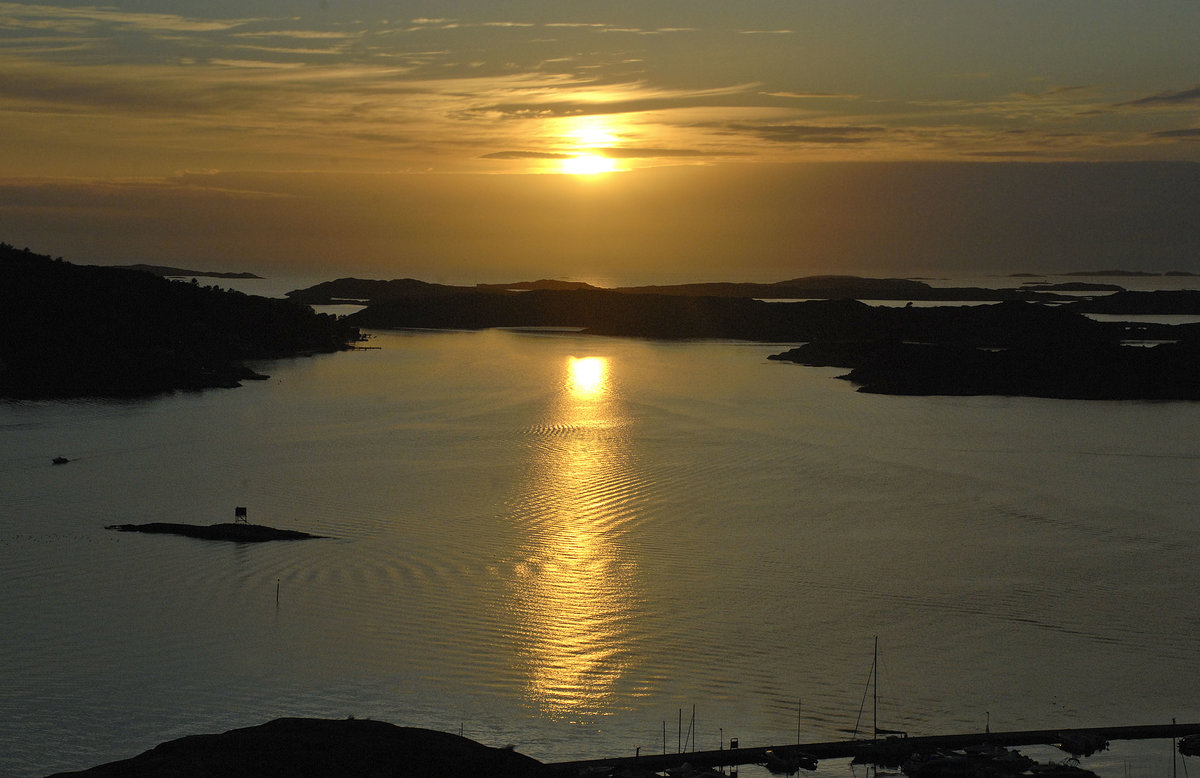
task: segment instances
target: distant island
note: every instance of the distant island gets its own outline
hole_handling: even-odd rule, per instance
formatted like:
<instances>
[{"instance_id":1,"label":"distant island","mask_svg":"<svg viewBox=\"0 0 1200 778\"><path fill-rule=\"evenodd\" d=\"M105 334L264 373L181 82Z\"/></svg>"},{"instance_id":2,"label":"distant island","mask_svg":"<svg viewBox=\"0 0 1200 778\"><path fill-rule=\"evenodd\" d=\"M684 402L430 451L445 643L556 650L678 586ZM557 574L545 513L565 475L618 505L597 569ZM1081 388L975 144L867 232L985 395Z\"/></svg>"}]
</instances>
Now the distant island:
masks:
<instances>
[{"instance_id":1,"label":"distant island","mask_svg":"<svg viewBox=\"0 0 1200 778\"><path fill-rule=\"evenodd\" d=\"M193 270L167 266L144 264L125 265L111 266L117 269L134 270L150 273L162 277L209 277L227 279L262 279L262 277L248 272L220 272Z\"/></svg>"},{"instance_id":2,"label":"distant island","mask_svg":"<svg viewBox=\"0 0 1200 778\"><path fill-rule=\"evenodd\" d=\"M313 305L325 305L351 301L369 304L414 297L446 297L469 294L516 294L536 291L611 292L632 295L735 298L768 300L809 299L909 300L932 301L1067 301L1075 298L1055 294L1051 291L1023 287L1012 289L989 289L977 287L935 287L922 281L899 278L871 278L835 275L822 275L797 278L771 283L724 282L601 288L587 283L545 279L534 281L466 286L435 284L414 279L375 280L347 277L288 292L287 298Z\"/></svg>"},{"instance_id":3,"label":"distant island","mask_svg":"<svg viewBox=\"0 0 1200 778\"><path fill-rule=\"evenodd\" d=\"M1153 272L1113 269L1109 270L1079 271L1061 273L1062 276L1126 277L1197 277L1196 273L1185 271L1169 271L1161 273Z\"/></svg>"},{"instance_id":4,"label":"distant island","mask_svg":"<svg viewBox=\"0 0 1200 778\"><path fill-rule=\"evenodd\" d=\"M294 718L283 718L218 734L191 735L166 742L134 757L78 771L57 773L49 778L200 778L309 778L372 778L383 775L395 778L423 778L436 775L445 778L548 778L555 774L549 766L509 748L492 748L460 736L425 729L400 727L385 722L353 718L341 720Z\"/></svg>"},{"instance_id":5,"label":"distant island","mask_svg":"<svg viewBox=\"0 0 1200 778\"><path fill-rule=\"evenodd\" d=\"M1062 282L1058 283L1042 282L1025 282L1021 288L1030 289L1036 291L1062 291L1095 293L1106 292L1118 292L1125 291L1124 287L1113 284L1092 283L1086 282Z\"/></svg>"},{"instance_id":6,"label":"distant island","mask_svg":"<svg viewBox=\"0 0 1200 778\"><path fill-rule=\"evenodd\" d=\"M301 304L167 279L151 273L119 268L77 265L0 243L0 397L35 399L82 397L139 397L179 390L236 387L243 381L267 378L245 365L247 360L262 360L349 349L361 338L354 325Z\"/></svg>"},{"instance_id":7,"label":"distant island","mask_svg":"<svg viewBox=\"0 0 1200 778\"><path fill-rule=\"evenodd\" d=\"M134 532L152 534L168 534L198 539L240 542L261 542L285 540L319 539L323 537L299 531L279 529L261 525L241 523L221 523L210 525L199 525L164 522L141 524L128 524L108 525L106 529L123 532Z\"/></svg>"}]
</instances>

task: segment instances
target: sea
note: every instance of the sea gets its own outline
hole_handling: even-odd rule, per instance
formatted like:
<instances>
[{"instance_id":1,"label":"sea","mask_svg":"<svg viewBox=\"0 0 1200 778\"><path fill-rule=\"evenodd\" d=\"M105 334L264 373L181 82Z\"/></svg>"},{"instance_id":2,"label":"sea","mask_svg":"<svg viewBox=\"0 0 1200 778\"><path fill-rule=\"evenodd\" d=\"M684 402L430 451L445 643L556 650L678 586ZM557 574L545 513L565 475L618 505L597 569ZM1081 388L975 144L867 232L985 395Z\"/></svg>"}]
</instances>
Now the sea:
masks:
<instances>
[{"instance_id":1,"label":"sea","mask_svg":"<svg viewBox=\"0 0 1200 778\"><path fill-rule=\"evenodd\" d=\"M1099 402L1000 397L892 397L860 393L835 370L767 360L795 344L597 338L571 331L377 331L357 350L255 364L270 380L136 401L0 402L0 776L29 778L131 757L170 739L260 724L279 717L367 718L455 733L548 762L728 747L844 740L880 727L918 734L1200 722L1200 403ZM321 539L245 545L112 531L122 523L233 521L238 506L256 523L317 534ZM1190 764L1165 741L1118 741L1082 764L1107 778L1184 775ZM858 775L866 769L835 759L819 765L818 777ZM1045 745L1023 751L1044 761L1068 756Z\"/></svg>"}]
</instances>

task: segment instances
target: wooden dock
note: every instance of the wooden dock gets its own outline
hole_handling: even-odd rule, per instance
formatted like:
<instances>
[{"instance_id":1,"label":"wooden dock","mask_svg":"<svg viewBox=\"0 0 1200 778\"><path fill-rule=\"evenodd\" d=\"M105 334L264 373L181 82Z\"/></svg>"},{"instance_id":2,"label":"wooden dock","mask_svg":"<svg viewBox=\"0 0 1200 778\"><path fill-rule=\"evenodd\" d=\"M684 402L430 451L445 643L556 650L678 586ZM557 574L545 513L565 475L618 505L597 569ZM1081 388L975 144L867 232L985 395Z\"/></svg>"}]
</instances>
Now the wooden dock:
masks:
<instances>
[{"instance_id":1,"label":"wooden dock","mask_svg":"<svg viewBox=\"0 0 1200 778\"><path fill-rule=\"evenodd\" d=\"M802 752L819 760L864 757L885 749L890 753L918 753L956 749L985 744L1007 747L1035 745L1058 745L1067 742L1104 742L1119 740L1172 739L1200 733L1200 723L1053 729L905 737L890 737L885 739L824 742L662 754L655 754L553 763L546 765L564 776L603 775L606 771L633 770L657 772L687 764L700 769L767 763L767 750L777 753Z\"/></svg>"}]
</instances>

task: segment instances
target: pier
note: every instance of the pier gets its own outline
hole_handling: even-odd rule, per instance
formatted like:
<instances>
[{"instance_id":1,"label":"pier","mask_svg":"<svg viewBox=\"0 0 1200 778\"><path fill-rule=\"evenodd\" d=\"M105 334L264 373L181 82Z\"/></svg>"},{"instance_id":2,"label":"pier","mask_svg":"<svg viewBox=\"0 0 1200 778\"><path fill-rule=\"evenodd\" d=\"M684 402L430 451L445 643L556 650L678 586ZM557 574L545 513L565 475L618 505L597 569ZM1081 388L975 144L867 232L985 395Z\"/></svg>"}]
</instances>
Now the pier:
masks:
<instances>
[{"instance_id":1,"label":"pier","mask_svg":"<svg viewBox=\"0 0 1200 778\"><path fill-rule=\"evenodd\" d=\"M1075 751L1079 755L1087 755L1107 746L1108 741L1180 738L1200 733L1200 723L1080 728L1068 727L1053 729L903 737L763 746L662 754L654 754L552 763L546 765L563 776L596 775L626 770L657 772L687 764L696 769L706 769L768 763L768 750L777 754L806 754L818 760L860 757L866 762L884 756L895 758L913 754L959 749L979 745L1010 747L1036 745L1056 745L1071 753L1070 744L1103 744L1098 747Z\"/></svg>"}]
</instances>

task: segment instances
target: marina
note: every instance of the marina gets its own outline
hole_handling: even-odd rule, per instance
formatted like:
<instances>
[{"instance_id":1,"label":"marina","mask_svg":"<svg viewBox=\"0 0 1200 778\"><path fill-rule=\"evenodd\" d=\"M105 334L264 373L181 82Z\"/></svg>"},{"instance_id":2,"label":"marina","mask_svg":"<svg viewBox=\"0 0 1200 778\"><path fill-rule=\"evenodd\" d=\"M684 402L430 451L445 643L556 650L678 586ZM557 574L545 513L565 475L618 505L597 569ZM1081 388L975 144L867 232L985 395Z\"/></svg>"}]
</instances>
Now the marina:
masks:
<instances>
[{"instance_id":1,"label":"marina","mask_svg":"<svg viewBox=\"0 0 1200 778\"><path fill-rule=\"evenodd\" d=\"M787 754L819 760L836 759L854 759L860 762L897 766L914 755L941 753L977 746L997 748L1038 745L1055 745L1075 759L1102 750L1113 740L1147 740L1183 738L1200 733L1200 723L1173 724L1063 729L1049 729L938 735L748 747L666 754L652 754L554 763L550 766L563 776L614 775L641 772L678 771L684 764L697 771L746 765L771 765L773 755Z\"/></svg>"}]
</instances>

